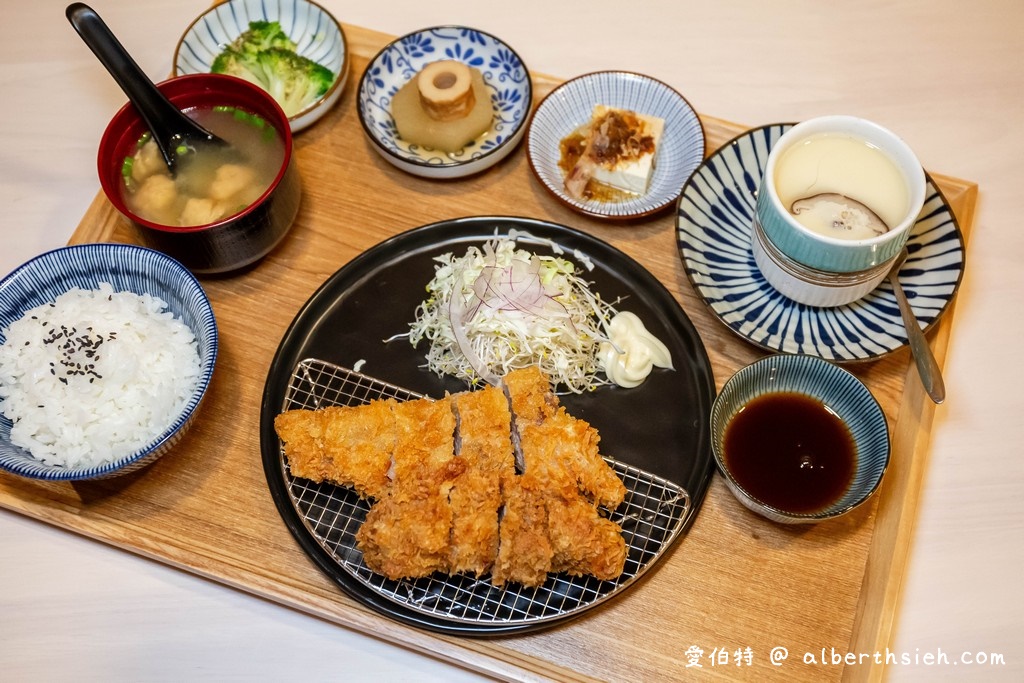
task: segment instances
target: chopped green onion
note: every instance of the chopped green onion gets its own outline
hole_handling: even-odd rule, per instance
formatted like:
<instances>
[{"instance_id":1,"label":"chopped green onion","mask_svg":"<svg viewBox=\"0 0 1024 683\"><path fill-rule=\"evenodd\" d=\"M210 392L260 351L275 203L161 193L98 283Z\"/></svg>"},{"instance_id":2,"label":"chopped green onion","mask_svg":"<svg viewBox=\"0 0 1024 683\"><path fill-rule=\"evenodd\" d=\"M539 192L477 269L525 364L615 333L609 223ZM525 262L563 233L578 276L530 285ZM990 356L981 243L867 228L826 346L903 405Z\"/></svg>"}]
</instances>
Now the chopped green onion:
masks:
<instances>
[{"instance_id":1,"label":"chopped green onion","mask_svg":"<svg viewBox=\"0 0 1024 683\"><path fill-rule=\"evenodd\" d=\"M134 161L134 157L126 156L124 159L121 170L121 175L126 179L131 177Z\"/></svg>"}]
</instances>

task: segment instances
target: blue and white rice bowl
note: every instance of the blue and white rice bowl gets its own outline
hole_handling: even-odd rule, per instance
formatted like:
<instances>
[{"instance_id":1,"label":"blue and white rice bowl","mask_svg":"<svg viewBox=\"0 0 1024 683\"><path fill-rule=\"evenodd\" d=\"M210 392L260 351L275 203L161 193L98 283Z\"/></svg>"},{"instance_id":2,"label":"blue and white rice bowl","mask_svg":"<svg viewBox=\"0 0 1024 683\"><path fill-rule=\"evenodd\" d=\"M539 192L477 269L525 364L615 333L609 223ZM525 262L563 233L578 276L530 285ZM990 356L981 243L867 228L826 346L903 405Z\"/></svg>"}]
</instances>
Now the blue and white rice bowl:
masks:
<instances>
[{"instance_id":1,"label":"blue and white rice bowl","mask_svg":"<svg viewBox=\"0 0 1024 683\"><path fill-rule=\"evenodd\" d=\"M173 59L173 76L200 73L209 73L213 62L223 49L247 30L252 21L277 21L291 40L297 44L296 53L329 69L336 75L333 84L320 98L289 118L290 128L293 133L303 130L324 116L340 100L349 72L348 45L342 26L328 10L309 0L229 0L213 7L195 19L179 40Z\"/></svg>"},{"instance_id":2,"label":"blue and white rice bowl","mask_svg":"<svg viewBox=\"0 0 1024 683\"><path fill-rule=\"evenodd\" d=\"M81 480L106 478L132 472L152 463L172 449L192 424L211 379L218 351L218 331L210 303L201 285L192 273L177 261L155 250L127 244L86 244L55 249L28 261L0 281L0 344L5 343L6 330L29 310L49 303L72 289L97 290L101 283L109 283L115 292L124 291L157 297L167 304L167 311L190 328L196 339L200 364L198 380L184 407L172 423L146 445L130 454L103 465L64 466L45 463L11 442L12 421L0 414L0 469L23 477L42 480Z\"/></svg>"},{"instance_id":3,"label":"blue and white rice bowl","mask_svg":"<svg viewBox=\"0 0 1024 683\"><path fill-rule=\"evenodd\" d=\"M727 381L713 404L711 413L712 451L718 468L731 492L747 508L773 521L788 524L815 523L843 515L867 501L880 485L890 458L890 437L884 412L872 393L856 376L839 366L816 356L792 354L778 354L766 357L742 368ZM802 394L820 401L839 417L850 431L855 447L855 470L851 484L839 498L822 510L812 513L793 513L767 504L747 492L732 475L726 463L724 444L726 427L741 409L759 396L779 392Z\"/></svg>"},{"instance_id":4,"label":"blue and white rice bowl","mask_svg":"<svg viewBox=\"0 0 1024 683\"><path fill-rule=\"evenodd\" d=\"M580 76L561 84L542 100L535 111L527 137L527 152L531 169L547 190L573 210L593 217L622 220L639 218L658 212L677 200L684 184L704 158L706 144L703 126L697 113L682 95L663 82L642 74L619 71L601 71ZM561 155L560 141L592 120L593 107L600 104L665 119L664 132L658 146L648 192L619 201L603 201L598 198L578 199L569 195L564 188L564 174L559 164Z\"/></svg>"},{"instance_id":5,"label":"blue and white rice bowl","mask_svg":"<svg viewBox=\"0 0 1024 683\"><path fill-rule=\"evenodd\" d=\"M410 33L388 44L370 61L361 79L357 94L357 109L361 124L374 149L393 165L413 175L437 179L457 178L480 172L496 164L513 151L524 135L532 106L533 90L531 77L520 56L500 39L483 31L461 26L439 26ZM490 93L494 112L493 126L481 139L454 153L409 144L400 138L391 112L391 104L395 93L427 65L438 60L457 60L479 70Z\"/></svg>"}]
</instances>

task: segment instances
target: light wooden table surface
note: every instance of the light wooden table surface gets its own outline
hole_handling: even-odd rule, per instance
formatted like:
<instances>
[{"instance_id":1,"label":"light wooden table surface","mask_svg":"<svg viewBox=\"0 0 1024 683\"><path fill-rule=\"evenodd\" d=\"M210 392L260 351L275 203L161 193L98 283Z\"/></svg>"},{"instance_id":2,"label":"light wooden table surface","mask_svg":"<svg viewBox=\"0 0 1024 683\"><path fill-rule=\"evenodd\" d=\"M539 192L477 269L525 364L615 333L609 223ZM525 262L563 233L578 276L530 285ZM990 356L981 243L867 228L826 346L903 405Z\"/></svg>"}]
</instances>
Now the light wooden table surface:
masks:
<instances>
[{"instance_id":1,"label":"light wooden table surface","mask_svg":"<svg viewBox=\"0 0 1024 683\"><path fill-rule=\"evenodd\" d=\"M533 71L567 77L602 68L639 70L679 89L700 112L750 125L797 120L827 113L851 113L874 119L905 137L929 170L978 182L981 194L945 368L949 399L935 414L928 469L891 652L911 662L888 667L889 680L1019 680L1024 674L1021 584L1023 502L1017 491L1024 478L1020 452L1021 366L1013 352L1024 333L1019 301L1024 293L1018 208L1024 151L1019 112L1024 111L1024 3L985 1L967 5L951 2L867 2L842 6L812 2L644 3L643 13L626 22L622 2L552 3L524 0L504 8L462 1L367 3L358 5L322 0L341 21L397 34L444 22L489 30L514 46ZM12 514L0 511L0 666L10 680L332 679L351 674L355 680L475 680L475 675ZM10 28L0 48L4 118L0 133L0 271L6 272L41 251L65 244L97 191L95 148L106 121L125 99L64 19L64 4L45 0L5 11ZM174 45L183 28L208 4L203 0L130 2L108 0L93 3L148 73L158 79L168 74ZM965 652L971 660L1003 658L1004 665L959 662ZM711 650L717 643L680 643L680 652L692 644ZM807 643L812 651L829 643Z\"/></svg>"}]
</instances>

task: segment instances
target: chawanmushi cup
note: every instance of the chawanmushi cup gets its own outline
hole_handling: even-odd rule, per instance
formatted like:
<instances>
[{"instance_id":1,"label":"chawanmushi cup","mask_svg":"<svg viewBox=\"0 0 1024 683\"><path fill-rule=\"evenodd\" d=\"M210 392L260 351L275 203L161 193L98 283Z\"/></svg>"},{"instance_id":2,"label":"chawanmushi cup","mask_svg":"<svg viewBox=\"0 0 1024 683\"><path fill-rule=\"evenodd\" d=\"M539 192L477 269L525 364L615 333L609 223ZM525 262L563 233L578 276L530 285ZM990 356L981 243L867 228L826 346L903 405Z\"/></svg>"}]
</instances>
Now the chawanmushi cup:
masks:
<instances>
[{"instance_id":1,"label":"chawanmushi cup","mask_svg":"<svg viewBox=\"0 0 1024 683\"><path fill-rule=\"evenodd\" d=\"M926 180L920 162L907 144L888 129L859 117L837 115L814 118L798 124L785 133L770 151L758 193L752 229L752 247L756 263L769 284L791 299L814 306L838 306L857 300L878 286L905 244L924 204ZM796 215L813 206L835 206L837 201L845 208L834 216L846 216L850 210L857 220L829 219L820 221L824 227L812 228ZM865 214L886 227L884 232L867 236L845 226L857 224ZM783 196L794 186L802 188L807 196ZM806 152L815 144L818 154Z\"/></svg>"}]
</instances>

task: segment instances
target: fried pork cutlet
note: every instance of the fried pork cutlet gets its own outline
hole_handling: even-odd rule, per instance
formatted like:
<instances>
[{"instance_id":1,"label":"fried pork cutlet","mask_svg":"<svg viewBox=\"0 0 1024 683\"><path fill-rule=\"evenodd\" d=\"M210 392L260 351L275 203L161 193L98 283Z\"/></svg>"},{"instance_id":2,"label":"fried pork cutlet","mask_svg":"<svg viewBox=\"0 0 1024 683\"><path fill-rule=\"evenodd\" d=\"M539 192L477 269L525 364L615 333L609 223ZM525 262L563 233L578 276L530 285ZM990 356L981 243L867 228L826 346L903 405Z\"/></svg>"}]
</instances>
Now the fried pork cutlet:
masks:
<instances>
[{"instance_id":1,"label":"fried pork cutlet","mask_svg":"<svg viewBox=\"0 0 1024 683\"><path fill-rule=\"evenodd\" d=\"M496 587L512 582L539 587L552 571L610 579L623 572L626 550L620 527L603 516L598 506L614 510L624 499L625 487L598 452L598 432L560 407L546 375L535 368L508 373L503 387L467 392L436 401L424 399L400 403L387 399L352 408L287 411L274 420L290 469L295 476L352 486L361 496L376 499L355 537L368 568L392 579L423 577L436 572L490 574Z\"/></svg>"},{"instance_id":2,"label":"fried pork cutlet","mask_svg":"<svg viewBox=\"0 0 1024 683\"><path fill-rule=\"evenodd\" d=\"M532 511L536 518L544 517L548 543L535 553L538 564L546 557L550 571L567 571L573 574L589 574L602 578L614 577L622 572L627 551L619 526L599 515L597 504L614 510L623 500L627 489L598 453L599 434L590 425L569 415L557 402L544 375L538 373L530 376L515 376L506 385L511 405L515 408L513 423L522 457L522 474L517 477L524 505L531 501L545 512ZM521 532L518 526L510 525L506 531L503 518L501 542L508 545L510 554L526 543L515 535ZM511 565L521 567L526 560L518 558Z\"/></svg>"},{"instance_id":3,"label":"fried pork cutlet","mask_svg":"<svg viewBox=\"0 0 1024 683\"><path fill-rule=\"evenodd\" d=\"M551 390L550 380L539 368L531 367L509 372L502 380L516 424L538 423L555 412L558 407L558 400Z\"/></svg>"},{"instance_id":4,"label":"fried pork cutlet","mask_svg":"<svg viewBox=\"0 0 1024 683\"><path fill-rule=\"evenodd\" d=\"M582 497L560 498L551 497L545 501L548 521L548 537L552 553L550 570L556 572L564 571L572 575L591 575L602 580L610 580L620 575L624 568L627 550L619 525L600 515L596 506Z\"/></svg>"},{"instance_id":5,"label":"fried pork cutlet","mask_svg":"<svg viewBox=\"0 0 1024 683\"><path fill-rule=\"evenodd\" d=\"M356 535L357 542L370 569L391 579L423 577L437 571L448 571L452 512L448 497L454 481L462 472L465 466L454 457L455 417L448 399L436 401L421 399L392 405L392 412L395 418L395 441L392 453L392 483L385 496L372 507Z\"/></svg>"},{"instance_id":6,"label":"fried pork cutlet","mask_svg":"<svg viewBox=\"0 0 1024 683\"><path fill-rule=\"evenodd\" d=\"M392 398L354 407L330 407L319 410L290 410L275 417L275 428L283 444L291 475L318 482L327 481L354 488L361 497L379 499L383 497L391 484L388 474L395 440L395 421L392 409L397 404Z\"/></svg>"},{"instance_id":7,"label":"fried pork cutlet","mask_svg":"<svg viewBox=\"0 0 1024 683\"><path fill-rule=\"evenodd\" d=\"M521 451L521 469L526 474L531 468L543 471L532 476L541 476L560 489L568 485L567 477L596 503L613 510L623 501L626 491L625 486L600 455L598 450L599 434L591 425L568 414L551 391L549 379L538 369L533 368L511 372L503 380L514 415L513 421L516 441Z\"/></svg>"},{"instance_id":8,"label":"fried pork cutlet","mask_svg":"<svg viewBox=\"0 0 1024 683\"><path fill-rule=\"evenodd\" d=\"M532 451L543 453L542 460L559 463L576 486L594 502L613 510L621 504L626 494L626 488L620 479L599 454L598 444L600 439L598 431L586 422L573 417L560 407L557 412L538 425L527 426L532 444L545 444ZM524 459L529 467L529 456L524 447Z\"/></svg>"},{"instance_id":9,"label":"fried pork cutlet","mask_svg":"<svg viewBox=\"0 0 1024 683\"><path fill-rule=\"evenodd\" d=\"M497 387L488 387L481 390L459 394L452 397L457 423L456 455L466 468L454 481L448 497L452 512L451 543L449 561L451 573L467 572L479 576L489 571L498 553L499 516L503 500L499 483L503 477L514 475L514 459L511 441L511 416L505 394Z\"/></svg>"},{"instance_id":10,"label":"fried pork cutlet","mask_svg":"<svg viewBox=\"0 0 1024 683\"><path fill-rule=\"evenodd\" d=\"M504 507L500 523L498 553L492 572L492 584L499 587L511 581L527 586L538 586L544 583L551 568L553 553L549 539L547 510L544 499L544 492L523 485L522 477L514 474L502 479L501 485Z\"/></svg>"}]
</instances>

